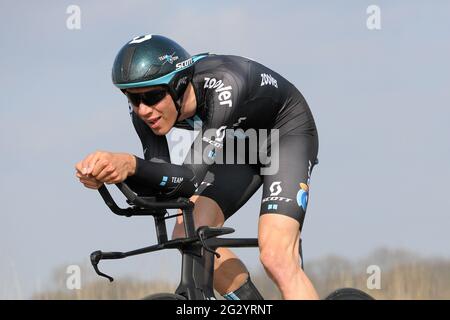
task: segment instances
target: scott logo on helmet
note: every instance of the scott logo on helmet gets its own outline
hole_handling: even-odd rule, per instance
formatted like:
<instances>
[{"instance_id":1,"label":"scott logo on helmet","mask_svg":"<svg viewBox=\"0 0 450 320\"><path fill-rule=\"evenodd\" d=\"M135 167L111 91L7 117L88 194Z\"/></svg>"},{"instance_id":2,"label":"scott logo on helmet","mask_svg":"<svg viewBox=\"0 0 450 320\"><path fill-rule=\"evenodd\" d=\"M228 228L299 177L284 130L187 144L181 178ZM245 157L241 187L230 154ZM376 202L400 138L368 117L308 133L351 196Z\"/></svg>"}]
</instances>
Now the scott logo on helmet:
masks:
<instances>
[{"instance_id":1,"label":"scott logo on helmet","mask_svg":"<svg viewBox=\"0 0 450 320\"><path fill-rule=\"evenodd\" d=\"M205 77L204 79L205 81L204 88L213 89L218 93L219 93L218 97L220 105L227 105L228 107L232 107L231 93L232 87L230 86L225 86L222 80L218 80L215 78L211 78Z\"/></svg>"},{"instance_id":2,"label":"scott logo on helmet","mask_svg":"<svg viewBox=\"0 0 450 320\"><path fill-rule=\"evenodd\" d=\"M178 63L176 64L176 68L177 70L183 68L185 68L189 66L193 63L193 59L191 58L190 58L186 60Z\"/></svg>"}]
</instances>

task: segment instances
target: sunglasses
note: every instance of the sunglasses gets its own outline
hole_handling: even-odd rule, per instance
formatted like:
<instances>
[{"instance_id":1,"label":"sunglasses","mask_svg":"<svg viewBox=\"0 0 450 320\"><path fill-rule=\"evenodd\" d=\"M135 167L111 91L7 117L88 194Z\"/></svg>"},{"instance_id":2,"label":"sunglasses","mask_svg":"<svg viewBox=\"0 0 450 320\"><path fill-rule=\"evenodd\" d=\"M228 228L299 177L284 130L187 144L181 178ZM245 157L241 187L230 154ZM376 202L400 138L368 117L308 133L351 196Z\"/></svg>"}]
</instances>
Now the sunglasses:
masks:
<instances>
[{"instance_id":1,"label":"sunglasses","mask_svg":"<svg viewBox=\"0 0 450 320\"><path fill-rule=\"evenodd\" d=\"M155 105L163 99L164 99L167 93L167 89L164 88L141 93L131 93L126 91L124 92L133 106L138 107L142 101L145 105L150 106Z\"/></svg>"}]
</instances>

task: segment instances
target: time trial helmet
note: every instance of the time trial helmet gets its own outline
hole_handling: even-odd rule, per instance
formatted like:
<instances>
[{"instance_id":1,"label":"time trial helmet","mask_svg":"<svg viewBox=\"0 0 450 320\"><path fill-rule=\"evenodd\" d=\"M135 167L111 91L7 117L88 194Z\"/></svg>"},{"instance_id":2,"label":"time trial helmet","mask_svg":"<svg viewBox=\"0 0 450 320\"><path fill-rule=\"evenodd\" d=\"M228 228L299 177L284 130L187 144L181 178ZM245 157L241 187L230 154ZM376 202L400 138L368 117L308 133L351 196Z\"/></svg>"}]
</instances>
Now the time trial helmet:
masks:
<instances>
[{"instance_id":1,"label":"time trial helmet","mask_svg":"<svg viewBox=\"0 0 450 320\"><path fill-rule=\"evenodd\" d=\"M134 38L122 47L115 59L112 70L112 80L115 86L123 90L130 88L137 88L151 86L167 86L174 101L178 112L180 107L177 102L182 96L193 76L193 67L195 62L207 55L207 54L192 56L184 49L174 41L164 36L148 34Z\"/></svg>"}]
</instances>

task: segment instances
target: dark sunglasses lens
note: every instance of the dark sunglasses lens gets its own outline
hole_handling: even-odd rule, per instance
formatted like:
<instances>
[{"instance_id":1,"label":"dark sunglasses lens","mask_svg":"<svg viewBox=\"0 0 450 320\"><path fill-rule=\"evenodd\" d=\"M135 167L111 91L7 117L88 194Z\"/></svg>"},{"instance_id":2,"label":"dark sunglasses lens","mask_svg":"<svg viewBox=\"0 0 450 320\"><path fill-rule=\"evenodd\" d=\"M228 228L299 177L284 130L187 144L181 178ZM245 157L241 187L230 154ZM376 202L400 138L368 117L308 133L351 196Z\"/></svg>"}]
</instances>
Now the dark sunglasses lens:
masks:
<instances>
[{"instance_id":1,"label":"dark sunglasses lens","mask_svg":"<svg viewBox=\"0 0 450 320\"><path fill-rule=\"evenodd\" d=\"M162 89L158 90L154 90L149 92L141 93L131 93L127 92L126 94L129 100L133 105L137 107L142 102L147 105L150 106L154 105L161 101L166 95L167 91L165 89Z\"/></svg>"},{"instance_id":2,"label":"dark sunglasses lens","mask_svg":"<svg viewBox=\"0 0 450 320\"><path fill-rule=\"evenodd\" d=\"M139 106L141 99L139 94L126 93L127 96L132 105L137 106Z\"/></svg>"},{"instance_id":3,"label":"dark sunglasses lens","mask_svg":"<svg viewBox=\"0 0 450 320\"><path fill-rule=\"evenodd\" d=\"M156 90L144 93L141 96L141 98L144 103L144 104L149 105L149 106L154 105L161 101L166 95L166 90L162 89L163 90Z\"/></svg>"}]
</instances>

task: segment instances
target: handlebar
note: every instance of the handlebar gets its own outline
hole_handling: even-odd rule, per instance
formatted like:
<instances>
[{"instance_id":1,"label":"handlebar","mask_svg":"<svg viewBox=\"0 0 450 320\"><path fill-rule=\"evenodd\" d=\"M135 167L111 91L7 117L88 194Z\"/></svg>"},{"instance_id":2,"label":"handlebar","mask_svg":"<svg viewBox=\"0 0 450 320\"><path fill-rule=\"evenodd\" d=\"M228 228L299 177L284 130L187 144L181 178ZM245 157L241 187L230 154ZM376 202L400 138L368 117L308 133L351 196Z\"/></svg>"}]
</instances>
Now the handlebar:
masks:
<instances>
[{"instance_id":1,"label":"handlebar","mask_svg":"<svg viewBox=\"0 0 450 320\"><path fill-rule=\"evenodd\" d=\"M123 182L116 184L117 187L127 199L127 203L133 206L124 209L119 207L112 197L105 185L102 185L98 190L104 201L111 211L117 215L130 217L131 216L154 215L165 214L165 209L185 209L193 207L193 203L187 198L179 197L173 200L158 199L157 197L145 197L139 196L133 192L127 184Z\"/></svg>"},{"instance_id":2,"label":"handlebar","mask_svg":"<svg viewBox=\"0 0 450 320\"><path fill-rule=\"evenodd\" d=\"M194 204L188 198L180 197L171 200L163 199L157 196L151 197L144 197L136 195L127 184L122 182L115 185L127 199L127 203L131 206L126 208L120 208L112 197L106 186L102 185L98 190L104 201L112 212L120 216L141 216L150 215L154 216L156 225L158 240L158 244L148 247L135 250L128 252L108 252L96 251L91 254L90 258L92 266L98 275L113 281L113 278L99 270L98 265L101 260L120 259L130 256L140 254L151 252L158 250L172 248L181 248L196 242L207 251L215 255L219 258L221 256L214 250L218 247L217 244L210 246L209 239L222 235L234 232L233 228L216 228L205 226L200 227L195 231L192 215ZM165 221L165 220L174 216L165 217L167 212L166 209L183 209L183 214L185 222L186 234L186 238L172 240L168 242ZM167 197L171 195L164 195Z\"/></svg>"},{"instance_id":3,"label":"handlebar","mask_svg":"<svg viewBox=\"0 0 450 320\"><path fill-rule=\"evenodd\" d=\"M106 186L102 185L98 190L104 201L111 211L117 215L130 217L133 216L145 216L152 215L155 219L159 242L167 241L166 229L164 221L164 217L167 212L166 209L193 209L194 204L187 198L180 197L170 200L158 198L157 196L151 197L147 197L139 196L133 192L131 188L124 182L116 184L117 187L126 198L130 207L124 208L120 208L114 200ZM108 252L96 251L91 254L91 262L97 274L110 280L113 281L113 278L101 272L98 267L99 261L106 259L121 259L131 255L153 251L158 247L153 247L145 248L132 252ZM167 197L171 195L164 195Z\"/></svg>"}]
</instances>

